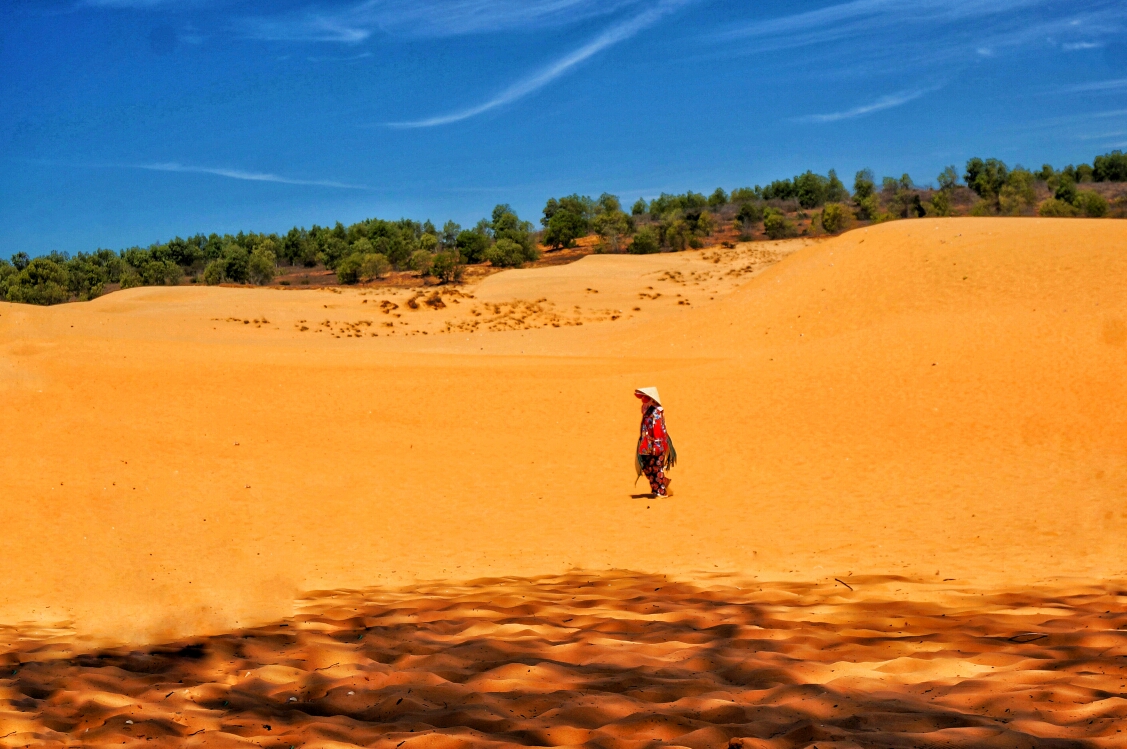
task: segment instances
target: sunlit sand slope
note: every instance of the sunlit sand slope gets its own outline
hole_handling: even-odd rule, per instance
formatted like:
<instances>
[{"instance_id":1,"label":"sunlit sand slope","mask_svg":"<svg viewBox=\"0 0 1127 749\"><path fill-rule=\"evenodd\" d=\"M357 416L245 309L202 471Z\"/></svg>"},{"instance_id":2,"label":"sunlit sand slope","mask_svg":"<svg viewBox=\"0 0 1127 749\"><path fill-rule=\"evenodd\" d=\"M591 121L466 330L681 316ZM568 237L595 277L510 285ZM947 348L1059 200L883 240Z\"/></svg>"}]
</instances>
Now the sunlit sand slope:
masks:
<instances>
[{"instance_id":1,"label":"sunlit sand slope","mask_svg":"<svg viewBox=\"0 0 1127 749\"><path fill-rule=\"evenodd\" d=\"M987 587L1126 574L1127 486L1127 224L1112 221L960 219L895 222L820 242L642 258L592 256L571 267L499 274L460 294L282 291L180 288L131 290L89 303L41 310L0 304L0 494L0 550L6 562L0 621L77 619L83 629L128 638L214 630L283 615L297 590L620 567L691 578L708 572L763 579L821 580L887 573ZM631 459L638 419L633 387L660 386L679 453L672 501L637 499Z\"/></svg>"}]
</instances>

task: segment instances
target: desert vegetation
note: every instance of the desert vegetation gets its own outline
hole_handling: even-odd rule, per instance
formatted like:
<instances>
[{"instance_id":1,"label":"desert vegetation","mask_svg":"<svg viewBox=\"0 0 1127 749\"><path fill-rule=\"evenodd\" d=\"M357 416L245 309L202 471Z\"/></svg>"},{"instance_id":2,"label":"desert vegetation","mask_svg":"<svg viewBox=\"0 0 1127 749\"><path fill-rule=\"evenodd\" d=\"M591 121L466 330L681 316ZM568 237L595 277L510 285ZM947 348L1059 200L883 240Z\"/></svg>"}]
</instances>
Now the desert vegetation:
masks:
<instances>
[{"instance_id":1,"label":"desert vegetation","mask_svg":"<svg viewBox=\"0 0 1127 749\"><path fill-rule=\"evenodd\" d=\"M92 299L110 290L152 285L201 284L271 284L284 269L317 269L340 285L371 282L399 273L438 283L460 282L467 266L517 267L538 260L543 253L581 246L594 252L646 254L695 248L714 243L836 234L858 225L927 216L1127 217L1127 154L1117 150L1095 157L1092 163L1055 168L1047 163L1035 171L993 158L970 158L961 172L954 165L944 169L932 184L919 185L907 174L878 180L869 169L856 172L850 189L832 169L825 176L811 171L767 184L704 193L662 194L648 201L640 197L626 212L618 196L605 193L596 198L576 194L547 200L538 228L505 203L469 229L447 220L440 229L430 221L368 219L348 226L294 228L285 233L200 234L143 247L72 254L57 252L34 258L21 251L0 262L0 300L46 305Z\"/></svg>"}]
</instances>

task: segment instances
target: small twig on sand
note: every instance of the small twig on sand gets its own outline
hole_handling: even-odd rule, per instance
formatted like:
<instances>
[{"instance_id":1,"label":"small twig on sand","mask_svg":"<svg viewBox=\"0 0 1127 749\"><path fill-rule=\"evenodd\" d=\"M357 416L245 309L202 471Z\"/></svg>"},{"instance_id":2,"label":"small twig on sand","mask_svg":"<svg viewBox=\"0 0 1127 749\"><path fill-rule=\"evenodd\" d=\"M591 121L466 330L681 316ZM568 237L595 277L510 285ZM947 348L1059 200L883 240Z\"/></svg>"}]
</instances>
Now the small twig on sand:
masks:
<instances>
[{"instance_id":1,"label":"small twig on sand","mask_svg":"<svg viewBox=\"0 0 1127 749\"><path fill-rule=\"evenodd\" d=\"M833 578L836 579L834 580L840 583L852 591L855 590L849 584L837 578Z\"/></svg>"},{"instance_id":2,"label":"small twig on sand","mask_svg":"<svg viewBox=\"0 0 1127 749\"><path fill-rule=\"evenodd\" d=\"M1008 641L1023 644L1035 641L1047 637L1048 635L1042 633L1028 632L1026 633L1021 633L1008 638ZM1029 638L1027 639L1021 639L1023 638Z\"/></svg>"}]
</instances>

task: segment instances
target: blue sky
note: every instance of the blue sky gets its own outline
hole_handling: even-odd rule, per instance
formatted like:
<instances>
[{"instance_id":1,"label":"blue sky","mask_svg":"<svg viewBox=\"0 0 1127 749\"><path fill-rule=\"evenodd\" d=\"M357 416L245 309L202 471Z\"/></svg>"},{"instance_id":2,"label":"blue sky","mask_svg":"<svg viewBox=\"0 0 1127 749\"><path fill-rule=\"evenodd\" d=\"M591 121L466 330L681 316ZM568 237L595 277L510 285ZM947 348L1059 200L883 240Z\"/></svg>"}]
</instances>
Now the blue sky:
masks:
<instances>
[{"instance_id":1,"label":"blue sky","mask_svg":"<svg viewBox=\"0 0 1127 749\"><path fill-rule=\"evenodd\" d=\"M863 0L801 3L688 0L283 0L264 2L197 0L5 0L0 18L0 255L117 248L200 232L269 231L375 217L474 223L504 201L535 222L548 196L609 191L632 203L638 196L764 183L805 170L836 170L848 181L860 167L928 183L943 167L980 154L1030 166L1090 162L1095 154L1127 146L1127 3L990 0Z\"/></svg>"}]
</instances>

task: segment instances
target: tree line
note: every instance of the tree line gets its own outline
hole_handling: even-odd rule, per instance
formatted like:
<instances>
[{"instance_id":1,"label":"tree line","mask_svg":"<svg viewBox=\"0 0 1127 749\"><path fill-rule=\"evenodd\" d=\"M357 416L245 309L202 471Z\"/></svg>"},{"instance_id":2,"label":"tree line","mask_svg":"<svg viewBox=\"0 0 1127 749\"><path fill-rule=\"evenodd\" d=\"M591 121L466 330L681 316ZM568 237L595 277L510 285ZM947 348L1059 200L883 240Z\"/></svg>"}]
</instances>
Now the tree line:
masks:
<instances>
[{"instance_id":1,"label":"tree line","mask_svg":"<svg viewBox=\"0 0 1127 749\"><path fill-rule=\"evenodd\" d=\"M440 229L430 221L369 219L346 226L295 228L283 235L273 233L203 234L117 251L103 249L72 256L58 251L35 259L22 252L0 262L0 300L47 305L95 298L110 288L194 283L270 284L281 266L329 269L342 284L374 280L395 271L409 271L444 283L460 281L466 264L488 263L498 267L516 267L538 259L542 247L553 250L575 246L581 238L597 236L595 251L643 254L698 248L721 227L730 226L741 240L760 238L777 239L804 234L836 234L859 222L875 223L909 217L968 215L1020 215L1104 217L1113 207L1092 185L1103 182L1127 183L1127 154L1116 150L1096 157L1091 163L1057 169L1047 164L1036 172L995 159L970 158L962 173L951 165L938 176L935 185L917 186L909 176L884 177L878 185L870 169L856 172L851 192L832 169L824 176L811 171L765 185L704 193L662 194L649 201L639 197L627 213L617 196L605 193L596 198L576 194L547 200L538 228L519 217L509 204L497 205L489 216L468 229L448 220ZM1127 199L1118 197L1114 215L1127 215Z\"/></svg>"}]
</instances>

